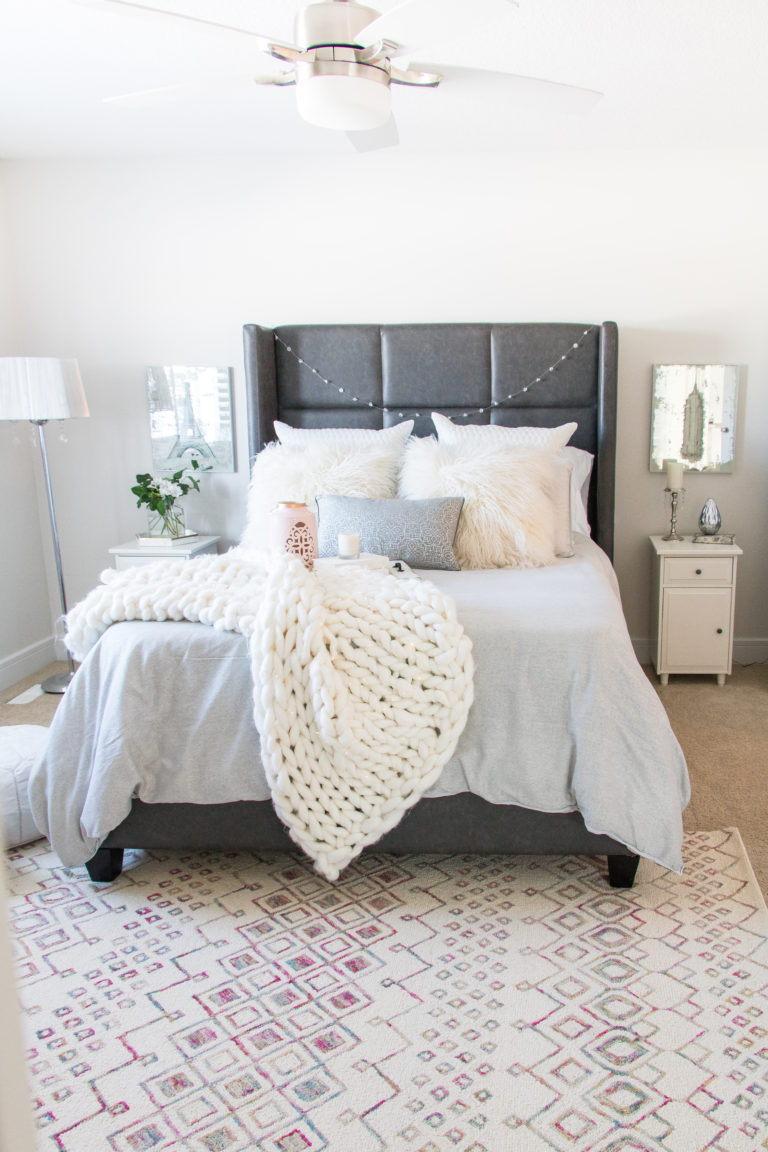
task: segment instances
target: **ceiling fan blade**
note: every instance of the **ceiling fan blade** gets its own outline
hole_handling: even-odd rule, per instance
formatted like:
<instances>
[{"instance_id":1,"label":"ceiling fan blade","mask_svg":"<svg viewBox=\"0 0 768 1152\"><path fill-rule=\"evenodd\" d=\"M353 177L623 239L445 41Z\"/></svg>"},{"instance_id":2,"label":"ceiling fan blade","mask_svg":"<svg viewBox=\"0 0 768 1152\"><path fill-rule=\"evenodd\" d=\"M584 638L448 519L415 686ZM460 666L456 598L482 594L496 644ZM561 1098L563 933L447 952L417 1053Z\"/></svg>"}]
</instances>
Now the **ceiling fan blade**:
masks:
<instances>
[{"instance_id":1,"label":"ceiling fan blade","mask_svg":"<svg viewBox=\"0 0 768 1152\"><path fill-rule=\"evenodd\" d=\"M364 47L386 38L397 43L398 49L393 56L461 35L465 37L468 31L474 31L483 25L501 19L517 6L518 0L473 0L470 6L464 0L406 0L369 23L359 34L359 39Z\"/></svg>"},{"instance_id":2,"label":"ceiling fan blade","mask_svg":"<svg viewBox=\"0 0 768 1152\"><path fill-rule=\"evenodd\" d=\"M603 97L602 92L580 86L511 73L459 66L420 62L413 62L409 67L418 72L439 72L442 76L440 88L471 88L473 93L496 97L500 100L517 100L538 111L550 111L560 114L584 114L592 110Z\"/></svg>"},{"instance_id":3,"label":"ceiling fan blade","mask_svg":"<svg viewBox=\"0 0 768 1152\"><path fill-rule=\"evenodd\" d=\"M399 142L399 134L394 117L390 116L389 120L381 127L360 131L346 132L347 137L357 152L366 152L396 146Z\"/></svg>"},{"instance_id":4,"label":"ceiling fan blade","mask_svg":"<svg viewBox=\"0 0 768 1152\"><path fill-rule=\"evenodd\" d=\"M128 109L152 108L158 105L202 97L209 99L223 93L244 88L251 84L285 86L295 83L295 74L291 71L273 76L258 76L247 75L156 87L104 98L102 103Z\"/></svg>"},{"instance_id":5,"label":"ceiling fan blade","mask_svg":"<svg viewBox=\"0 0 768 1152\"><path fill-rule=\"evenodd\" d=\"M293 58L292 54L301 52L295 45L264 35L241 25L234 25L200 17L181 11L158 6L138 0L95 0L99 6L108 4L160 16L184 20L191 23L246 35L255 39L260 50L275 55L275 49L284 51L287 55L281 58ZM94 0L85 0L88 4L93 4ZM75 1L83 4L84 0Z\"/></svg>"}]
</instances>

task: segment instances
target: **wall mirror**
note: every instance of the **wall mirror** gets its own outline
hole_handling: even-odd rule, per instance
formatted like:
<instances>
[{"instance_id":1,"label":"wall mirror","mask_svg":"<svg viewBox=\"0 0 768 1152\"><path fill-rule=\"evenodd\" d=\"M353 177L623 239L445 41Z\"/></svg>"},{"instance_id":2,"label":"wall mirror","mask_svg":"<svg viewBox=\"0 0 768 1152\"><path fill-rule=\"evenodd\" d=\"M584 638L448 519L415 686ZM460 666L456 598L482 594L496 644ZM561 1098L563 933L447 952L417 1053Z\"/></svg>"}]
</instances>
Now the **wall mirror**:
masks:
<instances>
[{"instance_id":1,"label":"wall mirror","mask_svg":"<svg viewBox=\"0 0 768 1152\"><path fill-rule=\"evenodd\" d=\"M157 471L175 471L188 464L193 455L215 472L234 472L234 450L232 410L232 369L227 367L169 366L152 366L147 368L147 382L153 466Z\"/></svg>"},{"instance_id":2,"label":"wall mirror","mask_svg":"<svg viewBox=\"0 0 768 1152\"><path fill-rule=\"evenodd\" d=\"M665 459L679 461L686 469L710 472L729 472L733 470L739 368L733 365L654 365L653 370L653 384L650 471L662 471Z\"/></svg>"}]
</instances>

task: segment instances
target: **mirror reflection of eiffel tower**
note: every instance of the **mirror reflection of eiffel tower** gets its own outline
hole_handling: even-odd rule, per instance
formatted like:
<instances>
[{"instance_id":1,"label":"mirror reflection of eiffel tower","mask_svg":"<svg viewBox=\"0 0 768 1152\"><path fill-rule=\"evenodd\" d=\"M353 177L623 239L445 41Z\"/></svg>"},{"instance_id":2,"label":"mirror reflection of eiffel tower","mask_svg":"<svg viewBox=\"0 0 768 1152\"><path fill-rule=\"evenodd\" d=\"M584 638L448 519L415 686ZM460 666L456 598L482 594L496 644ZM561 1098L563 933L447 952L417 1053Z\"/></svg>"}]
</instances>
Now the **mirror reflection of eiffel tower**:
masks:
<instances>
[{"instance_id":1,"label":"mirror reflection of eiffel tower","mask_svg":"<svg viewBox=\"0 0 768 1152\"><path fill-rule=\"evenodd\" d=\"M215 463L215 454L203 435L195 415L192 401L190 384L187 380L185 384L184 402L180 414L177 408L177 437L168 454L168 460L179 460L187 454L208 459Z\"/></svg>"}]
</instances>

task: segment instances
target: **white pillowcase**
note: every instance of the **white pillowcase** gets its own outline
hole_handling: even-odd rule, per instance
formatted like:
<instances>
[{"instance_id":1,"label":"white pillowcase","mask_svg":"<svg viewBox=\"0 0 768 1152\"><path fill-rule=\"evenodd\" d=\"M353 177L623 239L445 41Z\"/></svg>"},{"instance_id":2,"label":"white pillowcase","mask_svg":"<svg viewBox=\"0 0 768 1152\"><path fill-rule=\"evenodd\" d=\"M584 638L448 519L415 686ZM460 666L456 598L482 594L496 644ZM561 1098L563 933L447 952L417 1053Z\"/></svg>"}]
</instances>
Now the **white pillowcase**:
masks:
<instances>
[{"instance_id":1,"label":"white pillowcase","mask_svg":"<svg viewBox=\"0 0 768 1152\"><path fill-rule=\"evenodd\" d=\"M553 450L564 447L579 426L575 421L553 428L528 426L510 427L495 424L481 425L474 424L458 425L440 413L432 412L431 417L440 442L450 445L472 447L476 449L499 446L522 446Z\"/></svg>"},{"instance_id":2,"label":"white pillowcase","mask_svg":"<svg viewBox=\"0 0 768 1152\"><path fill-rule=\"evenodd\" d=\"M442 443L431 438L410 440L405 450L399 486L400 495L410 498L429 498L461 495L465 500L454 543L454 550L462 569L515 567L524 568L548 565L555 561L556 523L554 496L564 473L551 452L519 451L496 446L483 453Z\"/></svg>"},{"instance_id":3,"label":"white pillowcase","mask_svg":"<svg viewBox=\"0 0 768 1152\"><path fill-rule=\"evenodd\" d=\"M591 531L587 514L590 482L594 456L585 450L571 446L567 446L558 453L559 458L564 459L572 464L572 475L570 491L570 501L571 527L573 532L578 532L590 537Z\"/></svg>"},{"instance_id":4,"label":"white pillowcase","mask_svg":"<svg viewBox=\"0 0 768 1152\"><path fill-rule=\"evenodd\" d=\"M348 428L296 428L280 421L274 420L274 433L282 444L292 444L336 443L343 446L354 445L387 445L396 444L402 448L412 431L415 421L410 420L382 429Z\"/></svg>"},{"instance_id":5,"label":"white pillowcase","mask_svg":"<svg viewBox=\"0 0 768 1152\"><path fill-rule=\"evenodd\" d=\"M399 440L365 445L344 445L331 440L293 444L270 443L256 457L252 467L247 506L247 521L240 543L246 550L262 550L268 547L268 514L281 501L305 502L314 512L316 497L321 494L332 494L380 498L391 498L397 495L397 479L402 453Z\"/></svg>"}]
</instances>

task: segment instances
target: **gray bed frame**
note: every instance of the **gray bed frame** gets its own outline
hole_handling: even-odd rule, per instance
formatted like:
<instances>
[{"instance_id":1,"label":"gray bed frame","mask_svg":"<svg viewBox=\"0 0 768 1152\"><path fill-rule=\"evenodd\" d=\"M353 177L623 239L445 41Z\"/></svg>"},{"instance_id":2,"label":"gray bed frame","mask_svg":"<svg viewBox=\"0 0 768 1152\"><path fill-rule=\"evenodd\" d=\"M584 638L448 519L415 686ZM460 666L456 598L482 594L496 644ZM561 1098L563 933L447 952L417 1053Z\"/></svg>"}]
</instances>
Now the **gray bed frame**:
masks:
<instances>
[{"instance_id":1,"label":"gray bed frame","mask_svg":"<svg viewBox=\"0 0 768 1152\"><path fill-rule=\"evenodd\" d=\"M379 428L413 417L415 434L432 434L431 411L437 410L460 422L552 426L575 420L579 428L570 442L595 454L588 509L594 539L612 559L613 545L617 367L617 325L609 321L600 325L556 323L478 324L292 325L271 329L249 323L243 330L250 458L274 437L275 418L303 428L345 426ZM639 858L613 838L588 832L579 813L547 814L507 805L494 805L470 793L421 800L370 850L379 853L504 853L606 856L611 886L631 887ZM135 799L130 815L111 833L87 866L93 880L108 881L120 873L124 848L194 849L211 848L265 853L297 850L268 801L204 805L149 805Z\"/></svg>"}]
</instances>

